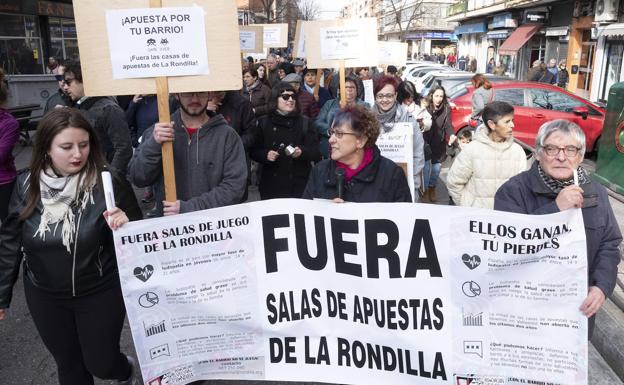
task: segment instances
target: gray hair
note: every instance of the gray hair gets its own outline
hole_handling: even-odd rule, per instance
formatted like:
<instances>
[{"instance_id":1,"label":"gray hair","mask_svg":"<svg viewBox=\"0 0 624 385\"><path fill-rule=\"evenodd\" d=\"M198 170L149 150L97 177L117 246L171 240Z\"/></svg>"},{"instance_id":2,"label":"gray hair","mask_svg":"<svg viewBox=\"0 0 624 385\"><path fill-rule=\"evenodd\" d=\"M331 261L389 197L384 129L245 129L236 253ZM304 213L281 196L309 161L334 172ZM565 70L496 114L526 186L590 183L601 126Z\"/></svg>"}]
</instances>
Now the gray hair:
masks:
<instances>
[{"instance_id":1,"label":"gray hair","mask_svg":"<svg viewBox=\"0 0 624 385\"><path fill-rule=\"evenodd\" d=\"M570 136L579 143L581 150L580 149L581 156L584 156L586 149L586 142L585 135L581 128L575 123L562 119L557 119L543 124L540 128L536 137L536 152L542 150L548 137L555 132L559 131Z\"/></svg>"}]
</instances>

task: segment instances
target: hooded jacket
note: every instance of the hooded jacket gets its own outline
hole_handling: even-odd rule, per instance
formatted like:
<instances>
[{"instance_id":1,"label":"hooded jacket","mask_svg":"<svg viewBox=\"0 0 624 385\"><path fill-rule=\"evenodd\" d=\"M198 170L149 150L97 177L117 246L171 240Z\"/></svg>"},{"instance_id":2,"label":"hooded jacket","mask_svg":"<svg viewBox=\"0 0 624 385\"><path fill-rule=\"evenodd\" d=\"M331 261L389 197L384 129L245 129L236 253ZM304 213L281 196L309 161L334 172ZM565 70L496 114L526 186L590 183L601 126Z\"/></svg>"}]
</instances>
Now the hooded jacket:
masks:
<instances>
[{"instance_id":1,"label":"hooded jacket","mask_svg":"<svg viewBox=\"0 0 624 385\"><path fill-rule=\"evenodd\" d=\"M177 198L180 202L180 213L196 211L240 203L246 189L247 169L245 154L241 138L226 122L222 115L216 115L203 125L190 138L181 119L179 110L171 116L174 123L174 139L173 144L174 164ZM137 149L131 162L128 176L131 182L138 187L154 186L158 213L162 215L162 200L164 200L164 183L162 165L161 145L153 138L153 126L146 130L143 136L144 140Z\"/></svg>"},{"instance_id":2,"label":"hooded jacket","mask_svg":"<svg viewBox=\"0 0 624 385\"><path fill-rule=\"evenodd\" d=\"M382 156L378 147L373 146L373 160L348 182L345 182L343 199L348 202L412 202L412 198L405 174L402 168L392 161ZM304 200L317 198L326 199L333 199L337 197L336 160L326 159L317 164L313 169L311 173L303 195Z\"/></svg>"},{"instance_id":3,"label":"hooded jacket","mask_svg":"<svg viewBox=\"0 0 624 385\"><path fill-rule=\"evenodd\" d=\"M527 169L527 160L523 149L515 143L512 136L503 142L494 142L489 137L487 128L481 127L474 140L461 151L450 168L447 178L447 187L450 195L457 205L492 209L494 205L494 196L499 187L510 178Z\"/></svg>"},{"instance_id":4,"label":"hooded jacket","mask_svg":"<svg viewBox=\"0 0 624 385\"><path fill-rule=\"evenodd\" d=\"M93 188L93 203L88 203L82 213L76 216L76 241L71 245L72 253L68 252L63 242L60 227L55 231L47 233L44 240L34 235L38 229L43 211L43 204L40 200L29 218L23 221L18 218L24 207L26 194L30 185L30 173L27 169L18 176L9 207L9 214L0 231L0 308L7 308L11 300L13 286L18 276L21 260L24 259L24 274L35 286L53 296L60 298L78 297L105 289L118 282L117 266L112 233L102 214L106 210L103 190L99 184ZM130 220L141 219L141 212L130 184L116 172L112 172L116 206L123 210ZM50 225L52 230L56 225Z\"/></svg>"}]
</instances>

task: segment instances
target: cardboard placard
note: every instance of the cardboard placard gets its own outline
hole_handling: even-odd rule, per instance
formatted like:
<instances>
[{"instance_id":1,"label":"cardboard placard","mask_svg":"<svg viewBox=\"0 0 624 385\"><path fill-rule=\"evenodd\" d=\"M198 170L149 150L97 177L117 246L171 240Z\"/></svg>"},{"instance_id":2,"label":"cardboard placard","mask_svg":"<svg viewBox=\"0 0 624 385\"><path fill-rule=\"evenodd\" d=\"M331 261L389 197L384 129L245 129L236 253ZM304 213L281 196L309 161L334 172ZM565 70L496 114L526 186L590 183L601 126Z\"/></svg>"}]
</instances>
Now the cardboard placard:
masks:
<instances>
[{"instance_id":1,"label":"cardboard placard","mask_svg":"<svg viewBox=\"0 0 624 385\"><path fill-rule=\"evenodd\" d=\"M377 33L377 18L362 18L360 19L344 19L317 21L305 22L304 34L306 55L308 67L313 68L338 68L340 65L340 59L327 59L323 58L323 44L322 37L328 39L327 31L330 29L337 30L356 30L359 36L355 39L349 39L352 41L359 41L365 49L359 49L359 57L353 58L344 58L344 67L376 66L378 64ZM353 52L349 51L348 56L353 56Z\"/></svg>"},{"instance_id":2,"label":"cardboard placard","mask_svg":"<svg viewBox=\"0 0 624 385\"><path fill-rule=\"evenodd\" d=\"M263 48L283 48L288 46L288 24L284 23L285 24L252 24L255 26L262 26L264 30L263 39Z\"/></svg>"},{"instance_id":3,"label":"cardboard placard","mask_svg":"<svg viewBox=\"0 0 624 385\"><path fill-rule=\"evenodd\" d=\"M264 32L262 27L258 26L252 26L249 25L245 26L239 26L240 51L244 53L255 53L263 51L263 36Z\"/></svg>"},{"instance_id":4,"label":"cardboard placard","mask_svg":"<svg viewBox=\"0 0 624 385\"><path fill-rule=\"evenodd\" d=\"M304 26L306 22L301 20L297 20L296 29L295 33L293 51L293 57L298 58L306 58L305 46L304 31Z\"/></svg>"},{"instance_id":5,"label":"cardboard placard","mask_svg":"<svg viewBox=\"0 0 624 385\"><path fill-rule=\"evenodd\" d=\"M113 79L113 75L109 42L106 23L106 11L119 9L150 8L150 0L81 0L73 3L85 92L89 96L153 94L158 90L153 78ZM209 75L179 76L168 78L169 92L181 92L223 90L233 90L242 88L240 55L235 1L230 0L217 2L206 0L162 0L162 8L198 6L204 11L205 44L207 48ZM158 42L162 37L155 33L154 37ZM124 44L124 41L117 41L113 44Z\"/></svg>"},{"instance_id":6,"label":"cardboard placard","mask_svg":"<svg viewBox=\"0 0 624 385\"><path fill-rule=\"evenodd\" d=\"M378 55L379 59L378 64L395 65L393 66L401 67L406 64L407 57L408 47L407 43L400 42L396 42L378 41Z\"/></svg>"}]
</instances>

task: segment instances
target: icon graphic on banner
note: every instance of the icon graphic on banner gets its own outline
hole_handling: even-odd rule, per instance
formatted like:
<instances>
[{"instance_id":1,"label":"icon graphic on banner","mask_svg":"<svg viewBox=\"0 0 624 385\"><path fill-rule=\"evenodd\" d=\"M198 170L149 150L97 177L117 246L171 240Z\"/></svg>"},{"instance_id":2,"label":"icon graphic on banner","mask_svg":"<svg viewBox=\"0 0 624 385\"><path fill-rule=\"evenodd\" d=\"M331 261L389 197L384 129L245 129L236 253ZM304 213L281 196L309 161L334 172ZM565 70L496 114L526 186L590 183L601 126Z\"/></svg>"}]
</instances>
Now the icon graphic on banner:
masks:
<instances>
[{"instance_id":1,"label":"icon graphic on banner","mask_svg":"<svg viewBox=\"0 0 624 385\"><path fill-rule=\"evenodd\" d=\"M160 42L160 44L167 45L169 43L168 40L169 39L163 38L162 38Z\"/></svg>"},{"instance_id":2,"label":"icon graphic on banner","mask_svg":"<svg viewBox=\"0 0 624 385\"><path fill-rule=\"evenodd\" d=\"M170 356L169 348L168 344L163 344L165 345L160 345L150 349L150 356L151 360L153 360L159 357L164 356Z\"/></svg>"},{"instance_id":3,"label":"icon graphic on banner","mask_svg":"<svg viewBox=\"0 0 624 385\"><path fill-rule=\"evenodd\" d=\"M483 314L482 312L478 313L479 314L469 313L464 313L463 309L462 307L463 326L483 326L482 320Z\"/></svg>"},{"instance_id":4,"label":"icon graphic on banner","mask_svg":"<svg viewBox=\"0 0 624 385\"><path fill-rule=\"evenodd\" d=\"M151 38L147 40L147 45L150 46L155 46L156 44L156 40L152 38Z\"/></svg>"},{"instance_id":5,"label":"icon graphic on banner","mask_svg":"<svg viewBox=\"0 0 624 385\"><path fill-rule=\"evenodd\" d=\"M159 298L155 293L151 292L146 292L140 296L138 302L141 307L146 308L150 308L154 306L159 303Z\"/></svg>"},{"instance_id":6,"label":"icon graphic on banner","mask_svg":"<svg viewBox=\"0 0 624 385\"><path fill-rule=\"evenodd\" d=\"M165 319L161 321L150 325L145 325L145 323L143 323L144 328L146 336L147 337L157 334L162 333L166 331L165 323Z\"/></svg>"},{"instance_id":7,"label":"icon graphic on banner","mask_svg":"<svg viewBox=\"0 0 624 385\"><path fill-rule=\"evenodd\" d=\"M133 271L134 276L138 279L144 282L145 282L153 275L154 271L154 269L152 265L149 264L143 267L135 267Z\"/></svg>"},{"instance_id":8,"label":"icon graphic on banner","mask_svg":"<svg viewBox=\"0 0 624 385\"><path fill-rule=\"evenodd\" d=\"M482 341L464 341L463 343L464 353L467 354L474 354L480 357L481 358L483 358L482 343Z\"/></svg>"},{"instance_id":9,"label":"icon graphic on banner","mask_svg":"<svg viewBox=\"0 0 624 385\"><path fill-rule=\"evenodd\" d=\"M476 297L480 295L481 293L481 289L479 285L476 282L472 281L467 281L463 283L462 288L463 293L468 297Z\"/></svg>"},{"instance_id":10,"label":"icon graphic on banner","mask_svg":"<svg viewBox=\"0 0 624 385\"><path fill-rule=\"evenodd\" d=\"M481 261L480 257L478 255L474 255L470 256L469 254L463 254L462 257L462 261L471 271L480 265Z\"/></svg>"}]
</instances>

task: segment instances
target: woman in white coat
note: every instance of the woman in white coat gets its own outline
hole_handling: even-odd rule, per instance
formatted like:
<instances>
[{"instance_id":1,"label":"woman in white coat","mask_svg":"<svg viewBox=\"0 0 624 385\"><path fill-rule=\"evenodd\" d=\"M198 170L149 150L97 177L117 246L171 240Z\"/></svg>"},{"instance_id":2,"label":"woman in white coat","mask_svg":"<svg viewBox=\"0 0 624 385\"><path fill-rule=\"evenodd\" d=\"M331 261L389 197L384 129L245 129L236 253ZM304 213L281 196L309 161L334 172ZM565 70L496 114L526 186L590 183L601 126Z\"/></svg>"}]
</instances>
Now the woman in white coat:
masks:
<instances>
[{"instance_id":1,"label":"woman in white coat","mask_svg":"<svg viewBox=\"0 0 624 385\"><path fill-rule=\"evenodd\" d=\"M527 169L527 160L523 149L513 141L513 124L514 108L508 103L496 101L485 106L482 115L484 123L473 139L475 139L461 151L450 168L447 179L447 187L450 195L457 205L492 209L494 205L494 196L499 187L509 179Z\"/></svg>"}]
</instances>

